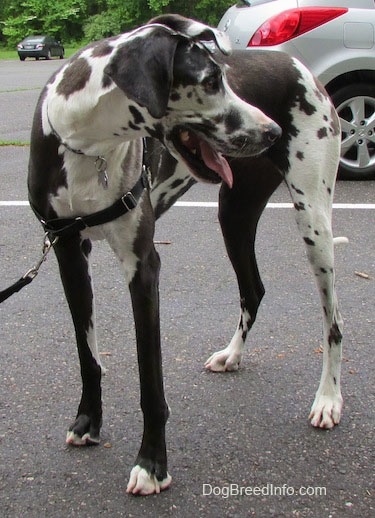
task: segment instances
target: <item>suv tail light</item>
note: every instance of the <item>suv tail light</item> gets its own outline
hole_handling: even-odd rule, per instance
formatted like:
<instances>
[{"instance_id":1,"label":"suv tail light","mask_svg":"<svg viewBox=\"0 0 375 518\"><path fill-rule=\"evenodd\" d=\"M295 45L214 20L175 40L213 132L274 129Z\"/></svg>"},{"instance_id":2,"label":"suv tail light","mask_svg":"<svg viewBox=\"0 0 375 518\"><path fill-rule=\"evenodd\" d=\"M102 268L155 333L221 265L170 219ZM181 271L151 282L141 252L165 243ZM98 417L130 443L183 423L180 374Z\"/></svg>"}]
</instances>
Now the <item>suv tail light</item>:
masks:
<instances>
[{"instance_id":1,"label":"suv tail light","mask_svg":"<svg viewBox=\"0 0 375 518\"><path fill-rule=\"evenodd\" d=\"M286 10L270 18L259 27L248 43L248 47L255 46L267 46L278 45L298 36L330 21L339 16L344 14L349 10L346 8L331 8L317 7L315 8L303 8Z\"/></svg>"}]
</instances>

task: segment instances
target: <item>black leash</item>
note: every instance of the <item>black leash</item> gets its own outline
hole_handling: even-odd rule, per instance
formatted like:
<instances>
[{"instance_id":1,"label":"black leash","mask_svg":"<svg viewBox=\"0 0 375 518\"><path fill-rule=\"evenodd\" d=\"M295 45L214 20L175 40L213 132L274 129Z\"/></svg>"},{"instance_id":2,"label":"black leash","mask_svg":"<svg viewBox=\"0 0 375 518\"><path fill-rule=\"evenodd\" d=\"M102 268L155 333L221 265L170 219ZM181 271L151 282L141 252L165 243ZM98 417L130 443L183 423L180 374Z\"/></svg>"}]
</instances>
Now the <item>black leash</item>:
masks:
<instances>
[{"instance_id":1,"label":"black leash","mask_svg":"<svg viewBox=\"0 0 375 518\"><path fill-rule=\"evenodd\" d=\"M105 209L96 212L92 214L73 218L58 218L46 220L41 216L30 201L30 205L35 214L43 226L45 231L42 256L35 266L30 269L17 281L9 287L0 292L0 303L1 303L30 283L37 275L41 266L46 259L49 252L59 238L72 236L87 228L107 223L127 213L136 207L145 189L149 188L149 179L150 173L147 154L146 139L143 139L143 157L142 174L132 189L125 194L113 204Z\"/></svg>"},{"instance_id":2,"label":"black leash","mask_svg":"<svg viewBox=\"0 0 375 518\"><path fill-rule=\"evenodd\" d=\"M35 266L30 269L17 281L12 285L6 289L0 292L0 304L15 293L19 291L24 287L32 282L32 281L37 275L41 266L46 259L49 252L58 239L56 238L51 241L47 233L46 233L44 237L43 244L43 250L42 255L40 259Z\"/></svg>"}]
</instances>

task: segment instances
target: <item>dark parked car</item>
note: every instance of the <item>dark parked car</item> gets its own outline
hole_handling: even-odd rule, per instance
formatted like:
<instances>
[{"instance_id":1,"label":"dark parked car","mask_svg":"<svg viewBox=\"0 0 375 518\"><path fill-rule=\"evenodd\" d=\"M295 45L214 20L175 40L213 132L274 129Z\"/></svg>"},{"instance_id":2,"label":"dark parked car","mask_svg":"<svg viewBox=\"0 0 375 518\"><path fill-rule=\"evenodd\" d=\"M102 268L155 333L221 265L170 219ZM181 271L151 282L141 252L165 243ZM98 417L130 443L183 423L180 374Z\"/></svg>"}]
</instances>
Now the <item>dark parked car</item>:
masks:
<instances>
[{"instance_id":1,"label":"dark parked car","mask_svg":"<svg viewBox=\"0 0 375 518\"><path fill-rule=\"evenodd\" d=\"M28 57L37 59L42 58L49 59L52 57L59 57L61 60L64 56L64 48L60 41L56 41L53 37L40 35L38 36L29 36L27 37L17 45L17 50L20 60L23 61Z\"/></svg>"}]
</instances>

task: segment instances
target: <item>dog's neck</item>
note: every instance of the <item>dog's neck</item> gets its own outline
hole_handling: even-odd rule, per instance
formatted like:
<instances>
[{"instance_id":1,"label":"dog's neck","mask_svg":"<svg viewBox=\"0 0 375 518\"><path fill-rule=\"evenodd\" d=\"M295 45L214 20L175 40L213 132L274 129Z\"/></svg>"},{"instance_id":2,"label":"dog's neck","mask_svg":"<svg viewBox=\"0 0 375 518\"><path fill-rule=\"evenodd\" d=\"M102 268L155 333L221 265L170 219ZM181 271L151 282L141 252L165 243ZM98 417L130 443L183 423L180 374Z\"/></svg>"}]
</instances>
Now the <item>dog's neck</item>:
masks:
<instances>
[{"instance_id":1,"label":"dog's neck","mask_svg":"<svg viewBox=\"0 0 375 518\"><path fill-rule=\"evenodd\" d=\"M43 112L43 126L48 128L48 133L52 133L65 148L77 154L96 157L109 155L117 146L129 141L149 136L148 126L152 128L155 122L145 110L141 111L145 121L141 126L130 126L124 114L129 113L129 101L118 88L103 97L111 97L111 99L105 98L99 98L98 108L76 119L75 114L71 113L66 104L63 115L57 113L56 109L52 109L46 101ZM108 117L101 114L110 112L102 105L108 105L115 101L118 108L114 116ZM76 120L72 123L73 115ZM114 97L119 99L114 101ZM139 107L139 112L143 109Z\"/></svg>"},{"instance_id":2,"label":"dog's neck","mask_svg":"<svg viewBox=\"0 0 375 518\"><path fill-rule=\"evenodd\" d=\"M64 75L65 67L60 70L54 79L47 87L43 101L42 112L42 122L44 134L53 133L67 149L90 156L107 155L124 142L149 136L149 133L146 128L152 128L155 122L146 109L136 105L136 110L140 113L143 120L142 124L129 124L129 115L135 103L130 100L113 82L105 87L101 83L106 62L105 57L100 64L96 64L94 73L92 73L84 89L78 90L71 94L67 93L57 94L59 83Z\"/></svg>"}]
</instances>

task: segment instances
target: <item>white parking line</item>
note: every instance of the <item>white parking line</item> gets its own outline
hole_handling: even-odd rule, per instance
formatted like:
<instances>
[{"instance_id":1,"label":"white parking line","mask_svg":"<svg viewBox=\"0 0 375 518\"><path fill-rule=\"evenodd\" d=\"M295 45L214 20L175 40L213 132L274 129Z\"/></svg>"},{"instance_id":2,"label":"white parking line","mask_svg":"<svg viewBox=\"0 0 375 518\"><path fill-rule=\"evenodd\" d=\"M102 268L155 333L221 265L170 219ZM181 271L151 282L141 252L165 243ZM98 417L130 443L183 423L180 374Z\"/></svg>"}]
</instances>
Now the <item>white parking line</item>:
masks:
<instances>
[{"instance_id":1,"label":"white parking line","mask_svg":"<svg viewBox=\"0 0 375 518\"><path fill-rule=\"evenodd\" d=\"M0 206L8 207L17 206L29 206L29 202L27 201L0 201Z\"/></svg>"},{"instance_id":2,"label":"white parking line","mask_svg":"<svg viewBox=\"0 0 375 518\"><path fill-rule=\"evenodd\" d=\"M357 203L359 204L351 203L334 203L332 208L339 209L375 209L375 204L363 204ZM214 207L214 208L218 207L218 202L196 202L180 201L175 203L175 206L182 207ZM293 203L268 203L266 208L282 208L280 209L289 208L293 208Z\"/></svg>"},{"instance_id":3,"label":"white parking line","mask_svg":"<svg viewBox=\"0 0 375 518\"><path fill-rule=\"evenodd\" d=\"M354 209L375 210L375 203L334 203L333 206L334 209ZM187 201L179 201L174 204L175 207L190 207L213 208L217 208L219 203L215 202L209 202ZM17 201L11 200L9 201L0 201L0 207L12 207L29 206L29 201ZM268 203L266 208L278 209L293 208L293 203Z\"/></svg>"}]
</instances>

